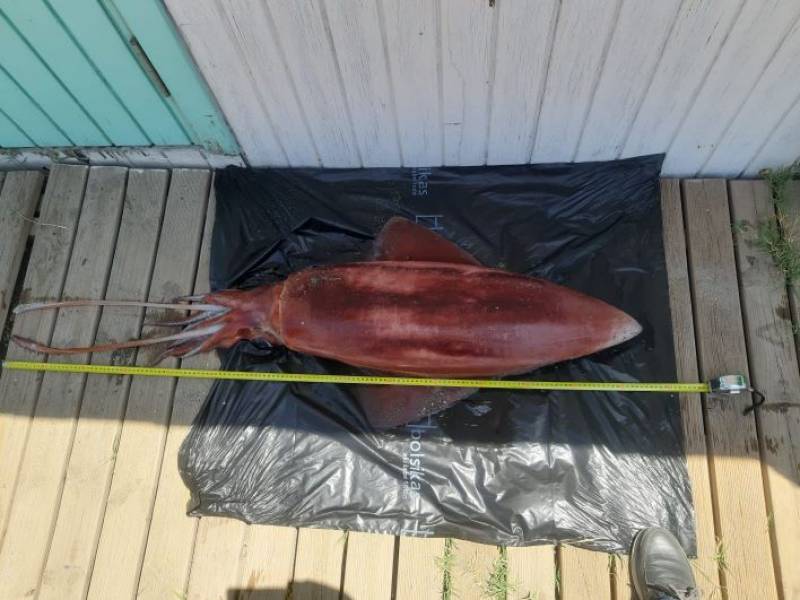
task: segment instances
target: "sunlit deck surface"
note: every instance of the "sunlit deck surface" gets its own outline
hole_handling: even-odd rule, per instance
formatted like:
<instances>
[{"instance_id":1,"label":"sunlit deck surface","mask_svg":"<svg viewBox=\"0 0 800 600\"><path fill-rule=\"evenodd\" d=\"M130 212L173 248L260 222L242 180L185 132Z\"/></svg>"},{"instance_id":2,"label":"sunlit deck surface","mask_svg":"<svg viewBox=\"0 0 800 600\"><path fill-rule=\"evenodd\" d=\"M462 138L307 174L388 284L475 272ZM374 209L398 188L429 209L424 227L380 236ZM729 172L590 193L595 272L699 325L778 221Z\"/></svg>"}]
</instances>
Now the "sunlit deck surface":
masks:
<instances>
[{"instance_id":1,"label":"sunlit deck surface","mask_svg":"<svg viewBox=\"0 0 800 600\"><path fill-rule=\"evenodd\" d=\"M444 540L252 525L222 518L191 518L184 513L188 494L177 470L177 451L204 399L209 382L29 373L5 370L0 378L0 598L190 599L281 598L329 598L417 600L442 597ZM41 360L7 342L8 331L65 345L137 335L143 318L136 309L74 310L20 316L10 323L9 305L37 298L166 298L207 288L209 241L213 218L212 173L201 170L148 170L60 165L48 171L0 172L0 325L7 324L2 349L8 358ZM767 189L762 182L710 180L663 181L663 215L677 362L682 380L704 380L723 373L746 373L771 402L797 403L800 390L796 344L798 306L769 258L752 243L759 221L775 218ZM717 399L688 394L681 399L688 465L693 487L699 546L695 569L705 598L800 599L800 408L768 408L743 416L750 395ZM559 545L507 549L507 599L621 600L631 597L626 559ZM500 549L456 540L449 578L453 599L490 598L488 580L499 572ZM91 361L147 364L149 354L95 355ZM217 368L214 355L183 360L183 366ZM86 362L86 356L58 358Z\"/></svg>"}]
</instances>

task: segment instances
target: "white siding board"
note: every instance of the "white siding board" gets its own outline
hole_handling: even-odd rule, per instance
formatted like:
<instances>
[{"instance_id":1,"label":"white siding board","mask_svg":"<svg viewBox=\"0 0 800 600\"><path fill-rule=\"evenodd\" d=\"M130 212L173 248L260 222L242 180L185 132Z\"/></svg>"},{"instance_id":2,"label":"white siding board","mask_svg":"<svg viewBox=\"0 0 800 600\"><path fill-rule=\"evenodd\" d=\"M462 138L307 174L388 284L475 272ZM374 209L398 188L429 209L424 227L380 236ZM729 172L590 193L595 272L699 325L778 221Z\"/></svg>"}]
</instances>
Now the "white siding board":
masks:
<instances>
[{"instance_id":1,"label":"white siding board","mask_svg":"<svg viewBox=\"0 0 800 600\"><path fill-rule=\"evenodd\" d=\"M378 8L376 0L325 0L325 9L341 74L344 91L352 116L353 128L364 165L370 167L399 165L401 161L400 149L394 113L392 93L386 61Z\"/></svg>"},{"instance_id":2,"label":"white siding board","mask_svg":"<svg viewBox=\"0 0 800 600\"><path fill-rule=\"evenodd\" d=\"M165 0L199 67L221 105L250 165L355 167L359 166L464 165L611 159L667 151L664 175L736 175L768 160L790 162L797 146L778 122L791 126L798 81L790 67L798 58L796 32L786 37L800 15L800 2L783 0L666 0L657 3L634 0L496 0L428 0Z\"/></svg>"},{"instance_id":3,"label":"white siding board","mask_svg":"<svg viewBox=\"0 0 800 600\"><path fill-rule=\"evenodd\" d=\"M743 175L747 177L756 177L761 169L790 164L794 161L800 159L800 99L798 99L787 114L772 133L767 141L755 157L745 169Z\"/></svg>"},{"instance_id":4,"label":"white siding board","mask_svg":"<svg viewBox=\"0 0 800 600\"><path fill-rule=\"evenodd\" d=\"M552 52L536 138L531 158L532 162L556 162L573 160L602 67L608 43L614 29L620 0L563 0L561 7Z\"/></svg>"},{"instance_id":5,"label":"white siding board","mask_svg":"<svg viewBox=\"0 0 800 600\"><path fill-rule=\"evenodd\" d=\"M800 21L797 21L776 54L765 70L753 91L746 101L707 162L702 169L706 174L718 174L737 173L743 171L767 139L770 134L792 107L800 94L800 26Z\"/></svg>"},{"instance_id":6,"label":"white siding board","mask_svg":"<svg viewBox=\"0 0 800 600\"><path fill-rule=\"evenodd\" d=\"M494 5L498 12L495 70L491 99L487 164L525 163L529 161L538 118L557 16L560 3L555 0L502 0Z\"/></svg>"},{"instance_id":7,"label":"white siding board","mask_svg":"<svg viewBox=\"0 0 800 600\"><path fill-rule=\"evenodd\" d=\"M164 0L167 8L176 24L201 71L209 83L224 114L246 156L253 164L286 165L288 161L274 134L270 121L259 102L253 80L247 71L224 19L213 0Z\"/></svg>"},{"instance_id":8,"label":"white siding board","mask_svg":"<svg viewBox=\"0 0 800 600\"><path fill-rule=\"evenodd\" d=\"M653 3L627 0L623 2L603 69L576 155L577 160L594 160L619 156L627 133L655 72L666 41L675 21L682 0L663 0Z\"/></svg>"},{"instance_id":9,"label":"white siding board","mask_svg":"<svg viewBox=\"0 0 800 600\"><path fill-rule=\"evenodd\" d=\"M217 4L225 24L236 44L240 61L246 70L253 87L261 101L262 111L269 120L290 165L319 165L319 160L306 119L276 41L265 3L255 0L226 0Z\"/></svg>"},{"instance_id":10,"label":"white siding board","mask_svg":"<svg viewBox=\"0 0 800 600\"><path fill-rule=\"evenodd\" d=\"M690 107L708 72L712 66L740 11L745 0L684 0L651 84L625 141L622 156L666 152L680 123Z\"/></svg>"},{"instance_id":11,"label":"white siding board","mask_svg":"<svg viewBox=\"0 0 800 600\"><path fill-rule=\"evenodd\" d=\"M698 95L670 148L664 167L671 175L690 176L696 174L716 147L725 130L748 95L756 84L761 74L800 13L800 2L780 0L749 0L745 5L715 63L705 79Z\"/></svg>"},{"instance_id":12,"label":"white siding board","mask_svg":"<svg viewBox=\"0 0 800 600\"><path fill-rule=\"evenodd\" d=\"M439 3L426 0L406 0L399 2L392 0L378 0L383 13L385 38L389 58L402 153L405 164L411 166L441 165L443 158L442 123L440 105L439 64Z\"/></svg>"},{"instance_id":13,"label":"white siding board","mask_svg":"<svg viewBox=\"0 0 800 600\"><path fill-rule=\"evenodd\" d=\"M442 0L442 48L444 163L450 165L479 165L485 162L486 152L491 81L493 75L495 38L493 30L498 12L497 7L490 7L486 0Z\"/></svg>"},{"instance_id":14,"label":"white siding board","mask_svg":"<svg viewBox=\"0 0 800 600\"><path fill-rule=\"evenodd\" d=\"M274 21L276 41L281 48L308 122L322 165L328 167L361 166L361 159L354 137L349 112L338 74L338 67L320 3L312 0L289 2L274 0L263 4ZM262 35L270 35L270 31L263 31Z\"/></svg>"}]
</instances>

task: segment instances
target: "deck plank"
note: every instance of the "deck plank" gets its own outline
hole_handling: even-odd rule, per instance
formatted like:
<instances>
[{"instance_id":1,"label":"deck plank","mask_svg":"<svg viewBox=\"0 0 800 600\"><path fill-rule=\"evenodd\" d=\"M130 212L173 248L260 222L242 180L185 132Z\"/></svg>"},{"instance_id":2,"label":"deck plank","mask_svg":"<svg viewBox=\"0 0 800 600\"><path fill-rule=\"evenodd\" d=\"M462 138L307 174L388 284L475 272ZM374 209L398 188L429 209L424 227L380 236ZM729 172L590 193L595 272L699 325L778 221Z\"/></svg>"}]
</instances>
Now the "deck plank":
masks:
<instances>
[{"instance_id":1,"label":"deck plank","mask_svg":"<svg viewBox=\"0 0 800 600\"><path fill-rule=\"evenodd\" d=\"M679 179L668 179L661 182L661 197L664 247L670 298L670 306L678 381L699 381L687 253L680 185ZM719 572L714 557L716 546L714 515L702 402L699 394L680 394L680 400L685 452L695 512L698 559L691 560L697 584L708 593L719 590Z\"/></svg>"},{"instance_id":2,"label":"deck plank","mask_svg":"<svg viewBox=\"0 0 800 600\"><path fill-rule=\"evenodd\" d=\"M146 599L160 599L186 591L198 519L186 515L189 493L177 469L179 448L208 393L213 382L200 379L180 379L176 384L167 437L152 517L138 589L137 598ZM215 197L212 191L209 196L202 243L193 290L195 294L209 292L209 263L211 242L214 220ZM219 362L216 352L208 352L188 358L181 363L182 367L213 370L219 368Z\"/></svg>"},{"instance_id":3,"label":"deck plank","mask_svg":"<svg viewBox=\"0 0 800 600\"><path fill-rule=\"evenodd\" d=\"M297 540L293 585L293 600L339 600L342 570L347 537L347 533L343 531L320 529L300 529Z\"/></svg>"},{"instance_id":4,"label":"deck plank","mask_svg":"<svg viewBox=\"0 0 800 600\"><path fill-rule=\"evenodd\" d=\"M89 599L132 598L136 592L166 438L168 421L175 384L173 380L157 378L133 378L127 404L104 519L88 593ZM173 170L149 297L153 300L162 300L188 293L193 285L207 202L209 175L206 170ZM146 352L139 352L136 364L147 365L153 358ZM175 359L167 359L163 366L175 367Z\"/></svg>"},{"instance_id":5,"label":"deck plank","mask_svg":"<svg viewBox=\"0 0 800 600\"><path fill-rule=\"evenodd\" d=\"M57 227L41 225L34 226L35 239L23 285L20 302L46 298L59 298L62 293L77 223L80 212L88 169L84 167L56 165L53 169L48 180L40 212L40 221ZM0 543L8 525L10 503L18 474L18 470L43 374L18 371L4 371L0 377L0 471L3 475L0 479ZM51 340L56 314L50 310L40 314L29 313L17 316L12 332L17 335L47 342ZM34 354L12 343L7 350L7 358L14 360L32 360L36 358Z\"/></svg>"},{"instance_id":6,"label":"deck plank","mask_svg":"<svg viewBox=\"0 0 800 600\"><path fill-rule=\"evenodd\" d=\"M130 387L130 377L91 376L87 380L54 532L38 596L39 600L81 598L85 595L103 516L125 404ZM120 229L106 297L110 299L146 300L151 278L168 181L168 172L163 170L132 170L129 174ZM139 309L127 307L107 307L103 310L96 338L98 343L128 339L139 335L143 315ZM135 352L92 354L91 363L96 364L132 364Z\"/></svg>"},{"instance_id":7,"label":"deck plank","mask_svg":"<svg viewBox=\"0 0 800 600\"><path fill-rule=\"evenodd\" d=\"M237 579L237 572L245 534L247 528L243 522L228 518L211 517L200 519L195 543L186 595L187 600L229 600L228 591Z\"/></svg>"},{"instance_id":8,"label":"deck plank","mask_svg":"<svg viewBox=\"0 0 800 600\"><path fill-rule=\"evenodd\" d=\"M797 402L800 391L800 371L796 368L797 358L788 297L783 275L766 252L755 245L760 223L774 221L775 213L767 185L760 181L730 181L732 215L736 224L745 224L745 228L737 229L735 244L740 275L740 288L751 373L752 384L763 393L771 403ZM783 598L800 598L800 570L796 567L800 554L800 432L800 411L763 409L758 412L759 438L766 485L774 563Z\"/></svg>"},{"instance_id":9,"label":"deck plank","mask_svg":"<svg viewBox=\"0 0 800 600\"><path fill-rule=\"evenodd\" d=\"M21 171L10 173L4 185L4 174L0 173L0 234L0 332L4 328L11 302L11 298L18 275L28 236L32 227L34 213L39 202L44 178L43 171Z\"/></svg>"},{"instance_id":10,"label":"deck plank","mask_svg":"<svg viewBox=\"0 0 800 600\"><path fill-rule=\"evenodd\" d=\"M728 566L720 570L720 580L730 598L777 599L768 531L767 510L762 479L755 419L752 414L742 415L743 411L751 402L749 393L720 399L707 398L706 427L712 456L710 463L716 502L717 535ZM698 353L701 379L707 379L728 373L749 374L742 321L726 185L724 180L686 180L684 184L685 215Z\"/></svg>"},{"instance_id":11,"label":"deck plank","mask_svg":"<svg viewBox=\"0 0 800 600\"><path fill-rule=\"evenodd\" d=\"M443 557L446 541L442 538L418 538L401 536L399 542L399 550L396 568L397 572L396 591L395 596L396 600L439 600L442 595L442 579L443 573L438 561Z\"/></svg>"},{"instance_id":12,"label":"deck plank","mask_svg":"<svg viewBox=\"0 0 800 600\"><path fill-rule=\"evenodd\" d=\"M392 594L392 580L394 560L395 536L356 532L351 532L348 537L345 572L343 586L343 595L352 600L370 600L379 598L390 599Z\"/></svg>"},{"instance_id":13,"label":"deck plank","mask_svg":"<svg viewBox=\"0 0 800 600\"><path fill-rule=\"evenodd\" d=\"M481 600L487 596L487 586L489 579L499 555L499 547L460 540L454 540L454 556L452 584L453 595L461 600Z\"/></svg>"},{"instance_id":14,"label":"deck plank","mask_svg":"<svg viewBox=\"0 0 800 600\"><path fill-rule=\"evenodd\" d=\"M604 553L591 551L566 545L560 545L559 574L560 600L583 600L589 598L593 600L611 600L611 587L609 563L610 555Z\"/></svg>"},{"instance_id":15,"label":"deck plank","mask_svg":"<svg viewBox=\"0 0 800 600\"><path fill-rule=\"evenodd\" d=\"M35 411L21 463L19 477L10 510L10 519L0 554L0 588L8 599L28 597L38 589L51 539L62 491L63 475L71 449L86 376L79 374L46 373L43 378ZM104 295L109 277L122 210L127 170L119 167L93 167L89 173L84 199L64 288L64 296L75 298L99 298ZM52 343L57 346L85 345L93 343L100 312L96 309L71 308L58 311ZM84 354L59 357L59 362L83 363L88 359Z\"/></svg>"},{"instance_id":16,"label":"deck plank","mask_svg":"<svg viewBox=\"0 0 800 600\"><path fill-rule=\"evenodd\" d=\"M236 600L276 600L290 597L288 591L292 581L298 532L297 528L260 525L250 525L244 537L237 573L235 590L239 593ZM292 598L301 598L306 597L303 590L298 589Z\"/></svg>"},{"instance_id":17,"label":"deck plank","mask_svg":"<svg viewBox=\"0 0 800 600\"><path fill-rule=\"evenodd\" d=\"M543 546L519 547L508 547L508 564L509 580L515 591L513 597L518 598L530 597L539 600L555 600L555 548L552 544Z\"/></svg>"}]
</instances>

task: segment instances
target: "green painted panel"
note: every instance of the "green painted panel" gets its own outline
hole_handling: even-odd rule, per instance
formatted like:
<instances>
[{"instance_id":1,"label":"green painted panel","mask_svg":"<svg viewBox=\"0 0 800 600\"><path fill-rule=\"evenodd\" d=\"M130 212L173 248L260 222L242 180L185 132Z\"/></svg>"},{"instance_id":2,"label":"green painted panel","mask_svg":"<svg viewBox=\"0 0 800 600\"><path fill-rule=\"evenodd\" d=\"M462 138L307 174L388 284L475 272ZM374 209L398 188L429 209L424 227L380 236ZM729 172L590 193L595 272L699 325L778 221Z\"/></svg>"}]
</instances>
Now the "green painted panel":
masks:
<instances>
[{"instance_id":1,"label":"green painted panel","mask_svg":"<svg viewBox=\"0 0 800 600\"><path fill-rule=\"evenodd\" d=\"M100 73L112 90L153 144L162 145L184 145L192 143L175 115L139 65L131 51L128 39L124 39L97 0L49 0L50 7ZM133 141L124 141L125 145L134 145Z\"/></svg>"},{"instance_id":2,"label":"green painted panel","mask_svg":"<svg viewBox=\"0 0 800 600\"><path fill-rule=\"evenodd\" d=\"M18 0L3 0L0 4L0 61L7 72L24 91L37 102L40 107L62 130L74 144L91 146L107 145L111 142L72 96L39 58L26 41L15 29L5 15L4 9Z\"/></svg>"},{"instance_id":3,"label":"green painted panel","mask_svg":"<svg viewBox=\"0 0 800 600\"><path fill-rule=\"evenodd\" d=\"M18 128L14 122L9 119L0 109L0 147L29 147L34 145L32 141Z\"/></svg>"},{"instance_id":4,"label":"green painted panel","mask_svg":"<svg viewBox=\"0 0 800 600\"><path fill-rule=\"evenodd\" d=\"M150 142L100 75L43 0L26 0L22 2L12 0L2 3L3 12L50 70L113 144L123 144L142 145Z\"/></svg>"},{"instance_id":5,"label":"green painted panel","mask_svg":"<svg viewBox=\"0 0 800 600\"><path fill-rule=\"evenodd\" d=\"M0 63L0 108L24 133L36 146L65 146L72 145L71 141L51 120L39 107L33 99L26 95L23 91L6 72ZM0 146L14 147L15 145L12 138L0 137Z\"/></svg>"},{"instance_id":6,"label":"green painted panel","mask_svg":"<svg viewBox=\"0 0 800 600\"><path fill-rule=\"evenodd\" d=\"M199 143L212 150L233 153L238 152L238 146L216 105L205 83L198 73L161 0L100 0L118 14L136 37L171 94L170 101L174 102L183 124L195 143Z\"/></svg>"}]
</instances>

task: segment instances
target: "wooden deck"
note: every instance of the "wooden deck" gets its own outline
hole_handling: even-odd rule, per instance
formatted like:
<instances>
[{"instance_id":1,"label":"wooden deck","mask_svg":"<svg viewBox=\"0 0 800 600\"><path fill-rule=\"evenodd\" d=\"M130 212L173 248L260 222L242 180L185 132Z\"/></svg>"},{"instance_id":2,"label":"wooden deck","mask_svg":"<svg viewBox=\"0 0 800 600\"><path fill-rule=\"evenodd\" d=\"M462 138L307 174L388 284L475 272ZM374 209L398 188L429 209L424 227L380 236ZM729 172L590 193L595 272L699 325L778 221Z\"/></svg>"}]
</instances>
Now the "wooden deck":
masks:
<instances>
[{"instance_id":1,"label":"wooden deck","mask_svg":"<svg viewBox=\"0 0 800 600\"><path fill-rule=\"evenodd\" d=\"M223 518L188 518L183 511L188 496L176 468L178 448L204 398L207 382L48 375L6 371L0 377L0 598L283 599L291 585L293 599L325 598L422 600L442 597L443 575L437 560L444 553L445 541L248 525ZM166 298L206 287L213 198L208 170L130 170L118 167L55 166L48 175L34 171L0 174L0 326L6 322L12 302L52 297ZM766 186L756 181L667 180L663 183L665 233L678 364L681 377L688 381L731 372L746 373L772 402L798 402L800 383L793 325L799 323L797 308L769 259L749 243L753 228L733 234L731 223L772 217ZM687 394L682 400L687 455L696 508L699 556L694 565L706 598L800 599L800 409L766 409L743 417L749 397L715 400ZM562 546L508 549L509 599L622 600L630 597L625 559ZM86 310L17 317L12 331L25 336L71 344L136 335L143 321L138 311L106 309L102 314ZM457 541L451 577L454 599L486 598L484 586L500 555L498 548ZM94 362L130 362L132 354L92 356ZM213 369L214 356L197 356L183 363ZM7 358L30 358L29 354L12 345Z\"/></svg>"}]
</instances>

